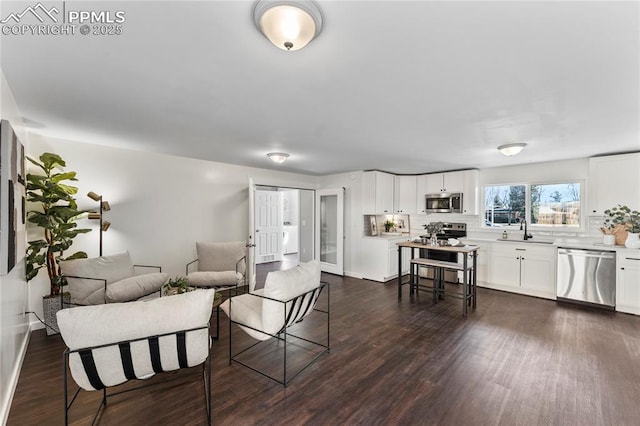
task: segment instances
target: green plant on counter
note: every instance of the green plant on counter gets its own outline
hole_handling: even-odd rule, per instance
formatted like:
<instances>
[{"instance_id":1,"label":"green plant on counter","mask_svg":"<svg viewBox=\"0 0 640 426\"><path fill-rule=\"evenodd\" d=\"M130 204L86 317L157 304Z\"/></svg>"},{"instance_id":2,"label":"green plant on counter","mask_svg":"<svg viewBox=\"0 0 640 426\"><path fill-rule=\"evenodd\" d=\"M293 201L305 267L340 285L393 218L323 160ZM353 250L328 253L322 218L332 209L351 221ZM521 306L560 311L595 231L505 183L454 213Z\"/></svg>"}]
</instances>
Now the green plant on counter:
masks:
<instances>
[{"instance_id":1,"label":"green plant on counter","mask_svg":"<svg viewBox=\"0 0 640 426\"><path fill-rule=\"evenodd\" d=\"M636 210L632 210L628 207L624 205L618 205L618 206L605 210L604 214L606 215L604 229L612 229L619 228L620 225L629 232L634 233L640 233L640 212Z\"/></svg>"},{"instance_id":2,"label":"green plant on counter","mask_svg":"<svg viewBox=\"0 0 640 426\"><path fill-rule=\"evenodd\" d=\"M395 229L395 224L394 222L390 220L386 220L384 223L385 232L390 232L394 227Z\"/></svg>"},{"instance_id":3,"label":"green plant on counter","mask_svg":"<svg viewBox=\"0 0 640 426\"><path fill-rule=\"evenodd\" d=\"M66 167L65 161L58 155L51 153L43 153L39 158L40 162L28 157L28 160L43 171L45 175L27 174L27 194L26 201L39 208L27 212L28 221L42 229L44 234L44 239L29 241L26 256L26 278L28 282L36 276L41 268L46 268L50 282L50 296L60 295L61 288L64 284L58 264L59 260L68 260L88 257L86 253L81 251L76 252L69 256L63 257L64 252L71 247L74 238L81 233L87 233L91 229L78 229L75 221L86 211L78 209L74 196L79 188L62 183L66 181L77 181L75 171L54 171Z\"/></svg>"},{"instance_id":4,"label":"green plant on counter","mask_svg":"<svg viewBox=\"0 0 640 426\"><path fill-rule=\"evenodd\" d=\"M442 223L444 222L431 222L431 223L424 225L424 228L430 236L433 236L437 234L442 233L444 224Z\"/></svg>"}]
</instances>

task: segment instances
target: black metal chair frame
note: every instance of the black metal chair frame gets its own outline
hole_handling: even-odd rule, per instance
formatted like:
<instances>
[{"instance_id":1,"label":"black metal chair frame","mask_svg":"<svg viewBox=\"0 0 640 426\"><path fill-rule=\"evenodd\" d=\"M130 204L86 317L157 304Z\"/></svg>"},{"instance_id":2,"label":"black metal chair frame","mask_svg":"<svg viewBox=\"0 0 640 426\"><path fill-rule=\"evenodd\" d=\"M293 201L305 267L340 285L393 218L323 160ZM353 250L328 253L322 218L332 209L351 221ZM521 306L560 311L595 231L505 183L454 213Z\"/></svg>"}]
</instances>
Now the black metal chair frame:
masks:
<instances>
[{"instance_id":1,"label":"black metal chair frame","mask_svg":"<svg viewBox=\"0 0 640 426\"><path fill-rule=\"evenodd\" d=\"M106 297L107 285L107 280L103 278L87 277L82 276L64 275L63 273L62 278L63 282L63 286L68 285L66 278L84 279L87 280L102 281L104 284L104 303L107 304ZM71 306L88 306L82 304L67 302L64 301L64 293L62 290L60 293L61 303L61 307L63 308ZM162 272L161 266L147 265L132 265L136 268L151 268L158 269L158 272ZM162 296L162 289L158 290L160 298ZM149 294L156 293L153 292Z\"/></svg>"},{"instance_id":2,"label":"black metal chair frame","mask_svg":"<svg viewBox=\"0 0 640 426\"><path fill-rule=\"evenodd\" d=\"M236 321L231 320L232 304L232 299L230 300L229 311L229 366L233 361L256 372L286 387L288 383L301 373L321 356L330 352L330 284L322 281L320 286L293 298L285 301L272 298L252 293L248 293L253 296L280 303L285 304L284 315L284 325L276 334L271 334ZM270 339L256 342L234 354L232 351L232 324L242 326L269 336L283 342L283 366L284 368L282 381L272 376L261 370L251 366L237 359L238 356L255 347L270 340ZM298 371L290 377L287 376L287 336L302 340L324 349L315 356ZM288 328L297 323L301 322L310 311L314 311L326 314L327 318L327 339L326 344L310 340L306 338L288 332ZM319 298L322 291L326 286L327 290L327 311L315 308L316 303ZM292 308L288 310L286 308L289 303ZM296 305L299 308L294 312Z\"/></svg>"},{"instance_id":3,"label":"black metal chair frame","mask_svg":"<svg viewBox=\"0 0 640 426\"><path fill-rule=\"evenodd\" d=\"M210 326L205 326L135 339L106 344L74 350L66 349L63 354L63 369L64 403L65 409L64 420L64 424L68 426L69 418L69 412L72 406L82 389L78 386L69 403L68 381L69 363L69 356L73 353L78 353L81 357L85 354L97 349L115 346L117 347L123 344L146 340L185 333L198 330L207 329L207 341L211 342ZM207 418L207 424L211 425L211 356L210 348L206 358L202 365L202 376L204 391L205 403ZM164 384L171 381L182 379L184 377L176 377L155 383L147 384L107 394L107 387L102 387L103 396L97 411L92 420L92 425L94 425L100 414L107 404L107 398L148 387ZM160 368L156 371L155 365L153 370L157 373L168 373ZM128 380L143 380L145 379L131 378ZM197 366L183 368L196 368ZM112 387L124 385L123 383Z\"/></svg>"}]
</instances>

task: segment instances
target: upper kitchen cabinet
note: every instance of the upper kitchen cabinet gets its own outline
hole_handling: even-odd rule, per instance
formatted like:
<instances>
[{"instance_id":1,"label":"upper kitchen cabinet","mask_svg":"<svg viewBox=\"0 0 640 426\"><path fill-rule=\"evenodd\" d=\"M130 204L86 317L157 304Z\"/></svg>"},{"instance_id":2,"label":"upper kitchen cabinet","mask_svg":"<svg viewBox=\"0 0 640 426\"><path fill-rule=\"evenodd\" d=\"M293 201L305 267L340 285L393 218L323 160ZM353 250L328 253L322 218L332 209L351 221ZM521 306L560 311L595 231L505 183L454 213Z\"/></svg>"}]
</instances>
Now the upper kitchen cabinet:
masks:
<instances>
[{"instance_id":1,"label":"upper kitchen cabinet","mask_svg":"<svg viewBox=\"0 0 640 426\"><path fill-rule=\"evenodd\" d=\"M626 205L632 209L640 209L640 153L594 157L589 159L588 204L588 211L590 215L603 215L604 211L619 204Z\"/></svg>"},{"instance_id":2,"label":"upper kitchen cabinet","mask_svg":"<svg viewBox=\"0 0 640 426\"><path fill-rule=\"evenodd\" d=\"M394 211L394 175L377 171L369 171L363 173L363 214L392 214Z\"/></svg>"},{"instance_id":3,"label":"upper kitchen cabinet","mask_svg":"<svg viewBox=\"0 0 640 426\"><path fill-rule=\"evenodd\" d=\"M462 172L463 174L463 215L479 215L478 202L478 194L479 170L466 170Z\"/></svg>"},{"instance_id":4,"label":"upper kitchen cabinet","mask_svg":"<svg viewBox=\"0 0 640 426\"><path fill-rule=\"evenodd\" d=\"M426 193L431 194L441 192L463 192L464 178L464 172L460 171L452 172L430 174L426 175Z\"/></svg>"},{"instance_id":5,"label":"upper kitchen cabinet","mask_svg":"<svg viewBox=\"0 0 640 426\"><path fill-rule=\"evenodd\" d=\"M417 181L418 176L395 176L394 207L395 213L404 214L414 214L420 211L416 209L417 205L416 201Z\"/></svg>"}]
</instances>

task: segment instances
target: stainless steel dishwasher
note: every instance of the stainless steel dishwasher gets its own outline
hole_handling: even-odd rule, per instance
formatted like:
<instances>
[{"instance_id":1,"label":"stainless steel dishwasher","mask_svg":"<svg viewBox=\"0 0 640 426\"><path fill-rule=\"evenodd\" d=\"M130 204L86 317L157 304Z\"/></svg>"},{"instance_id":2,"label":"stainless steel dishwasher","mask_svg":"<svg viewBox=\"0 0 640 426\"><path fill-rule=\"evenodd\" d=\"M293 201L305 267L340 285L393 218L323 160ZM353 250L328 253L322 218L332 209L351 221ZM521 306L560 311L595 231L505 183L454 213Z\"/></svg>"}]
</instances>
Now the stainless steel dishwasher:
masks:
<instances>
[{"instance_id":1,"label":"stainless steel dishwasher","mask_svg":"<svg viewBox=\"0 0 640 426\"><path fill-rule=\"evenodd\" d=\"M557 267L556 284L558 300L573 301L598 305L610 308L615 308L616 268L615 252L610 251L567 248L557 248Z\"/></svg>"}]
</instances>

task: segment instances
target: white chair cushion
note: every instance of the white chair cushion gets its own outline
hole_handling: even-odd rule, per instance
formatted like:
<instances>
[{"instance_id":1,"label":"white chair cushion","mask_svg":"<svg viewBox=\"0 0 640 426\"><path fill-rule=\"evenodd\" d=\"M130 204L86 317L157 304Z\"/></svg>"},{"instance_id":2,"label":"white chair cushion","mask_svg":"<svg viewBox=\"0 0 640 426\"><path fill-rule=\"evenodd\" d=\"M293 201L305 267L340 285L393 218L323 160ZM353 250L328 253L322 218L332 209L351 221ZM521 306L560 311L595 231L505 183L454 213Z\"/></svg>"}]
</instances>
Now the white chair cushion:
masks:
<instances>
[{"instance_id":1,"label":"white chair cushion","mask_svg":"<svg viewBox=\"0 0 640 426\"><path fill-rule=\"evenodd\" d=\"M150 273L131 277L109 284L106 291L106 299L107 303L113 303L133 301L150 294L159 291L169 278L169 275L165 273Z\"/></svg>"},{"instance_id":2,"label":"white chair cushion","mask_svg":"<svg viewBox=\"0 0 640 426\"><path fill-rule=\"evenodd\" d=\"M297 267L289 270L269 272L265 281L264 292L264 296L279 300L286 301L316 288L320 286L320 279L321 275L320 264L318 260L313 260L306 263L302 263ZM284 311L285 307L283 303L267 300L265 299L263 303L262 316L262 324L264 331L276 329L276 331L284 325L285 312ZM287 309L291 309L291 304L288 304Z\"/></svg>"},{"instance_id":3,"label":"white chair cushion","mask_svg":"<svg viewBox=\"0 0 640 426\"><path fill-rule=\"evenodd\" d=\"M60 262L60 267L63 275L76 276L105 279L107 280L107 284L119 281L134 275L134 265L128 252L122 252L117 254L95 258L83 259L77 259ZM104 282L99 280L87 280L70 278L66 280L69 282L68 290L71 296L71 302L78 304L89 304L104 303Z\"/></svg>"},{"instance_id":4,"label":"white chair cushion","mask_svg":"<svg viewBox=\"0 0 640 426\"><path fill-rule=\"evenodd\" d=\"M262 294L262 290L258 290L252 293L235 296L224 301L220 307L232 320L266 332L274 333L279 330L265 330L262 326L262 309L263 299L257 296ZM272 337L267 334L261 333L246 327L240 326L244 331L252 337L258 340L266 340Z\"/></svg>"},{"instance_id":5,"label":"white chair cushion","mask_svg":"<svg viewBox=\"0 0 640 426\"><path fill-rule=\"evenodd\" d=\"M283 327L285 319L285 304L255 296L261 295L275 299L285 301L314 289L320 286L320 265L318 260L305 263L301 263L298 267L283 271L271 271L267 276L264 289L247 294L232 297L221 305L224 312L234 321L253 327L266 333L275 334ZM260 340L266 340L271 336L242 327L250 336ZM287 309L291 309L291 304L287 304Z\"/></svg>"},{"instance_id":6,"label":"white chair cushion","mask_svg":"<svg viewBox=\"0 0 640 426\"><path fill-rule=\"evenodd\" d=\"M208 325L210 319L215 290L203 290L164 297L145 302L116 303L63 309L56 314L61 335L68 348L72 350L93 347L200 327ZM118 345L92 350L97 370L101 380L107 386L114 386L127 381L122 366ZM200 365L206 358L209 351L209 342L206 329L187 333L186 341L188 366ZM137 377L142 378L150 377L154 374L149 355L148 342L146 340L130 344L134 369ZM162 369L166 371L179 369L175 336L171 335L159 338ZM68 358L72 376L79 386L86 390L94 390L88 379L78 354L74 353Z\"/></svg>"},{"instance_id":7,"label":"white chair cushion","mask_svg":"<svg viewBox=\"0 0 640 426\"><path fill-rule=\"evenodd\" d=\"M199 271L190 273L187 275L187 279L190 285L197 287L213 287L234 286L242 280L242 275L233 271L223 271L219 272L215 271Z\"/></svg>"},{"instance_id":8,"label":"white chair cushion","mask_svg":"<svg viewBox=\"0 0 640 426\"><path fill-rule=\"evenodd\" d=\"M198 259L198 271L235 271L237 262L245 255L245 247L246 245L244 241L236 242L213 243L201 242L196 242L196 248ZM245 269L244 261L238 265L240 273L244 273Z\"/></svg>"}]
</instances>

